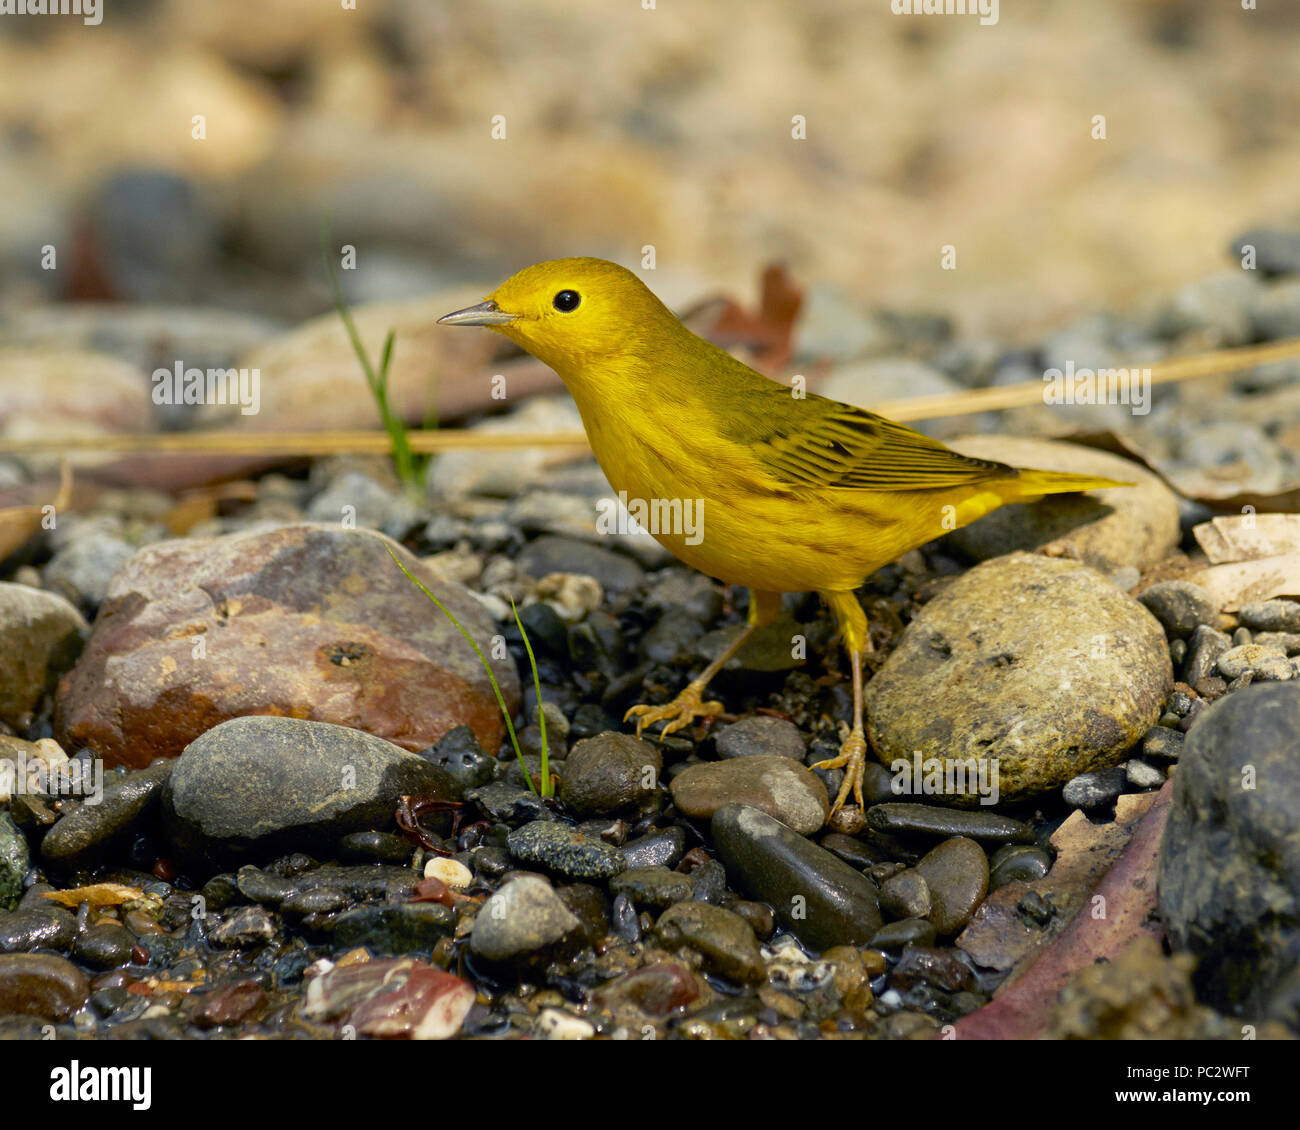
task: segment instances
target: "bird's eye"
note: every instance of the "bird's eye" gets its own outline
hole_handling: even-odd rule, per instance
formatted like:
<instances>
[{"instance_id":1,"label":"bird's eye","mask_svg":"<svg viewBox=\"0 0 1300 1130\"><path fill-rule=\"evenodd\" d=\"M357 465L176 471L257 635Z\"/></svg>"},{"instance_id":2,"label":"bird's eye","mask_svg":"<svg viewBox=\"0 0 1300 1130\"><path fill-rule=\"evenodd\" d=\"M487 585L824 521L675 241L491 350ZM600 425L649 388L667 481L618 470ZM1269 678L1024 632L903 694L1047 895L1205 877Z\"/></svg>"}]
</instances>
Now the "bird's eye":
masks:
<instances>
[{"instance_id":1,"label":"bird's eye","mask_svg":"<svg viewBox=\"0 0 1300 1130\"><path fill-rule=\"evenodd\" d=\"M571 312L580 305L581 297L575 290L566 289L557 293L553 300L553 306L560 312Z\"/></svg>"}]
</instances>

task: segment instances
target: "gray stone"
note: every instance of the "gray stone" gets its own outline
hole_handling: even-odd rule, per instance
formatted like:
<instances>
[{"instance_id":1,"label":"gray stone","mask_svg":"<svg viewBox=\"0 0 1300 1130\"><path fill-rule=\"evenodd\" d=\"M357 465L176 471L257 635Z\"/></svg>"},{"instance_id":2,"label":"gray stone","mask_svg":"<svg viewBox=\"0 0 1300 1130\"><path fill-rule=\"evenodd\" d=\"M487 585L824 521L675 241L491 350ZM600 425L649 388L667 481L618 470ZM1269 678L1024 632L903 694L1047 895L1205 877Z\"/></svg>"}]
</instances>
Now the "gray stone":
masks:
<instances>
[{"instance_id":1,"label":"gray stone","mask_svg":"<svg viewBox=\"0 0 1300 1130\"><path fill-rule=\"evenodd\" d=\"M523 826L509 833L508 845L511 855L519 861L542 866L553 872L577 879L607 879L625 870L626 860L621 849L583 835L571 826L552 821L537 820Z\"/></svg>"},{"instance_id":2,"label":"gray stone","mask_svg":"<svg viewBox=\"0 0 1300 1130\"><path fill-rule=\"evenodd\" d=\"M477 955L492 962L507 962L549 952L580 932L581 923L544 879L538 876L523 875L506 883L485 902L475 918L470 940L471 949Z\"/></svg>"},{"instance_id":3,"label":"gray stone","mask_svg":"<svg viewBox=\"0 0 1300 1130\"><path fill-rule=\"evenodd\" d=\"M1095 808L1113 803L1124 790L1127 782L1126 770L1122 765L1106 769L1081 774L1068 781L1061 792L1065 802L1075 808Z\"/></svg>"},{"instance_id":4,"label":"gray stone","mask_svg":"<svg viewBox=\"0 0 1300 1130\"><path fill-rule=\"evenodd\" d=\"M931 909L928 917L939 937L948 937L956 934L967 924L987 893L989 878L988 860L983 851L973 840L958 837L946 841L933 849L916 864L915 870L927 883L931 896Z\"/></svg>"},{"instance_id":5,"label":"gray stone","mask_svg":"<svg viewBox=\"0 0 1300 1130\"><path fill-rule=\"evenodd\" d=\"M682 946L701 955L706 970L739 983L761 982L766 974L758 942L750 925L738 915L722 908L698 902L680 902L668 908L657 921L655 931L661 944L672 951Z\"/></svg>"},{"instance_id":6,"label":"gray stone","mask_svg":"<svg viewBox=\"0 0 1300 1130\"><path fill-rule=\"evenodd\" d=\"M0 912L14 909L22 895L24 878L30 866L30 850L23 833L14 822L7 811L0 811Z\"/></svg>"},{"instance_id":7,"label":"gray stone","mask_svg":"<svg viewBox=\"0 0 1300 1130\"><path fill-rule=\"evenodd\" d=\"M888 802L872 806L866 813L866 826L874 831L889 834L909 834L942 837L964 836L976 840L996 842L1033 842L1034 831L1023 822L983 810L972 811L905 802Z\"/></svg>"},{"instance_id":8,"label":"gray stone","mask_svg":"<svg viewBox=\"0 0 1300 1130\"><path fill-rule=\"evenodd\" d=\"M1200 625L1216 625L1218 617L1218 607L1207 591L1194 583L1178 580L1156 582L1138 596L1139 601L1153 613L1172 637L1189 637Z\"/></svg>"},{"instance_id":9,"label":"gray stone","mask_svg":"<svg viewBox=\"0 0 1300 1130\"><path fill-rule=\"evenodd\" d=\"M656 910L665 910L674 903L688 901L693 897L694 889L690 878L661 866L639 868L630 868L610 881L610 890L615 895L626 895L636 906Z\"/></svg>"},{"instance_id":10,"label":"gray stone","mask_svg":"<svg viewBox=\"0 0 1300 1130\"><path fill-rule=\"evenodd\" d=\"M537 579L552 573L570 573L594 577L606 592L619 593L631 591L639 587L644 578L644 570L631 558L591 544L571 538L548 535L533 540L519 555L516 563L522 571Z\"/></svg>"},{"instance_id":11,"label":"gray stone","mask_svg":"<svg viewBox=\"0 0 1300 1130\"><path fill-rule=\"evenodd\" d=\"M139 822L155 807L173 767L171 762L160 762L151 767L119 777L110 777L99 803L84 803L57 821L41 842L41 857L50 866L66 870L88 868L104 861L113 850L122 846Z\"/></svg>"},{"instance_id":12,"label":"gray stone","mask_svg":"<svg viewBox=\"0 0 1300 1130\"><path fill-rule=\"evenodd\" d=\"M378 956L393 956L432 950L440 939L452 935L457 921L455 912L446 906L432 902L407 902L394 905L370 905L355 908L338 915L333 924L332 938L335 949L346 950L361 946Z\"/></svg>"},{"instance_id":13,"label":"gray stone","mask_svg":"<svg viewBox=\"0 0 1300 1130\"><path fill-rule=\"evenodd\" d=\"M822 826L829 811L829 799L824 785L809 769L784 757L757 756L692 766L677 775L670 784L674 803L686 815L701 819L711 818L723 806L738 804L757 808L801 834L811 834Z\"/></svg>"},{"instance_id":14,"label":"gray stone","mask_svg":"<svg viewBox=\"0 0 1300 1130\"><path fill-rule=\"evenodd\" d=\"M718 757L723 759L748 756L779 756L802 762L805 754L805 744L802 734L794 724L784 719L762 715L755 715L725 726L715 736L715 746Z\"/></svg>"},{"instance_id":15,"label":"gray stone","mask_svg":"<svg viewBox=\"0 0 1300 1130\"><path fill-rule=\"evenodd\" d=\"M163 812L170 837L181 858L231 864L294 850L326 852L344 835L358 831L391 829L401 795L425 795L454 800L458 794L449 776L439 767L380 738L342 726L291 718L252 716L225 721L193 741L178 758L163 792Z\"/></svg>"},{"instance_id":16,"label":"gray stone","mask_svg":"<svg viewBox=\"0 0 1300 1130\"><path fill-rule=\"evenodd\" d=\"M562 800L581 816L594 816L633 811L651 805L659 796L659 774L662 768L662 758L658 749L650 743L626 734L608 732L576 743L566 759L559 792Z\"/></svg>"},{"instance_id":17,"label":"gray stone","mask_svg":"<svg viewBox=\"0 0 1300 1130\"><path fill-rule=\"evenodd\" d=\"M1201 998L1229 1016L1264 1016L1273 995L1300 964L1300 778L1296 736L1300 731L1300 683L1253 685L1211 704L1191 731L1174 780L1172 802L1160 854L1158 886L1159 908L1175 950L1189 950L1200 959L1194 979Z\"/></svg>"},{"instance_id":18,"label":"gray stone","mask_svg":"<svg viewBox=\"0 0 1300 1130\"><path fill-rule=\"evenodd\" d=\"M1287 633L1300 631L1300 602L1281 599L1245 604L1238 613L1238 618L1241 623L1252 630Z\"/></svg>"},{"instance_id":19,"label":"gray stone","mask_svg":"<svg viewBox=\"0 0 1300 1130\"><path fill-rule=\"evenodd\" d=\"M852 866L756 808L732 804L721 808L712 816L711 833L716 849L736 887L771 905L782 925L809 946L822 950L839 944L862 945L880 928L881 920L875 885Z\"/></svg>"}]
</instances>

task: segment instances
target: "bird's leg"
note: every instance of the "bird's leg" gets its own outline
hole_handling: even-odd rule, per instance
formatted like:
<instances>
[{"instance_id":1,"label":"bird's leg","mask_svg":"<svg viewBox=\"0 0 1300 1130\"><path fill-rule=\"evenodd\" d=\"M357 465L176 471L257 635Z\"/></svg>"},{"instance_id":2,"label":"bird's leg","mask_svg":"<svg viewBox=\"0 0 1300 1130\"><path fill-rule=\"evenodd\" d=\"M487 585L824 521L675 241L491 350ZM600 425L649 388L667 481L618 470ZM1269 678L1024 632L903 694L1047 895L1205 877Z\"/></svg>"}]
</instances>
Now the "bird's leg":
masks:
<instances>
[{"instance_id":1,"label":"bird's leg","mask_svg":"<svg viewBox=\"0 0 1300 1130\"><path fill-rule=\"evenodd\" d=\"M645 727L659 721L666 722L660 736L666 736L687 726L698 717L710 717L723 713L723 704L716 701L703 702L702 694L709 682L737 652L756 629L765 626L775 620L781 609L781 593L751 590L748 623L740 635L669 703L657 706L642 704L631 707L625 715L624 722L636 717L636 732L638 736Z\"/></svg>"},{"instance_id":2,"label":"bird's leg","mask_svg":"<svg viewBox=\"0 0 1300 1130\"><path fill-rule=\"evenodd\" d=\"M864 726L862 663L863 657L871 648L866 617L857 598L850 592L822 592L822 596L835 614L841 629L844 644L849 652L853 682L853 724L850 734L843 742L838 756L815 764L812 768L828 770L841 768L845 770L844 779L831 809L831 816L843 806L851 793L861 809L865 809L862 786L867 748Z\"/></svg>"}]
</instances>

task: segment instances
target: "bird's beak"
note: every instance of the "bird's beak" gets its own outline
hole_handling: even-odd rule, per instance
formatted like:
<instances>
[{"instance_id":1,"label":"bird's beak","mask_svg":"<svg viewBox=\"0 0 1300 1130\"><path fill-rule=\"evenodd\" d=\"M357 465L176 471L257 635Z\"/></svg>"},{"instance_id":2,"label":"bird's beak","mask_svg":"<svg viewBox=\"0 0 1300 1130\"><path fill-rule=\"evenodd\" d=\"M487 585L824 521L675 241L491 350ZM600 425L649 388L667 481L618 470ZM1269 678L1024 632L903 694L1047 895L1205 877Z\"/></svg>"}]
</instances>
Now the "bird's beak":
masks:
<instances>
[{"instance_id":1,"label":"bird's beak","mask_svg":"<svg viewBox=\"0 0 1300 1130\"><path fill-rule=\"evenodd\" d=\"M489 300L448 314L438 319L438 324L469 326L488 326L506 324L515 320L517 316L500 309L495 302Z\"/></svg>"}]
</instances>

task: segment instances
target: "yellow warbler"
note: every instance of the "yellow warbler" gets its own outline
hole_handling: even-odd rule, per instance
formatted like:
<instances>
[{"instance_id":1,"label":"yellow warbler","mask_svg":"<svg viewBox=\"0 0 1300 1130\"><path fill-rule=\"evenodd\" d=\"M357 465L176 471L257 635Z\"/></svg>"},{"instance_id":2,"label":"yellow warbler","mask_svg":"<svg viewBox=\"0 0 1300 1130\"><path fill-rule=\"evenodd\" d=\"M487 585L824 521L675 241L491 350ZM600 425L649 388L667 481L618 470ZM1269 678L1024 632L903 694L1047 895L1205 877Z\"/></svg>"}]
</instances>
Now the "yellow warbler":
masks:
<instances>
[{"instance_id":1,"label":"yellow warbler","mask_svg":"<svg viewBox=\"0 0 1300 1130\"><path fill-rule=\"evenodd\" d=\"M631 707L638 729L663 720L665 735L724 708L701 697L707 684L755 629L775 620L783 592L817 591L834 613L851 661L854 723L837 756L814 767L846 770L832 813L851 795L862 805L862 777L867 746L863 726L862 659L871 646L865 613L853 592L871 573L910 550L1007 503L1032 501L1046 494L1128 485L1102 478L1014 467L958 454L934 439L873 413L772 381L688 330L632 272L594 257L546 261L518 272L483 302L440 318L447 325L486 326L503 334L558 372L577 404L595 456L614 490L646 504L689 503L702 518L701 529L651 528L655 538L683 562L717 579L751 588L748 623L743 633L668 705ZM654 513L681 514L683 509L660 505Z\"/></svg>"}]
</instances>

